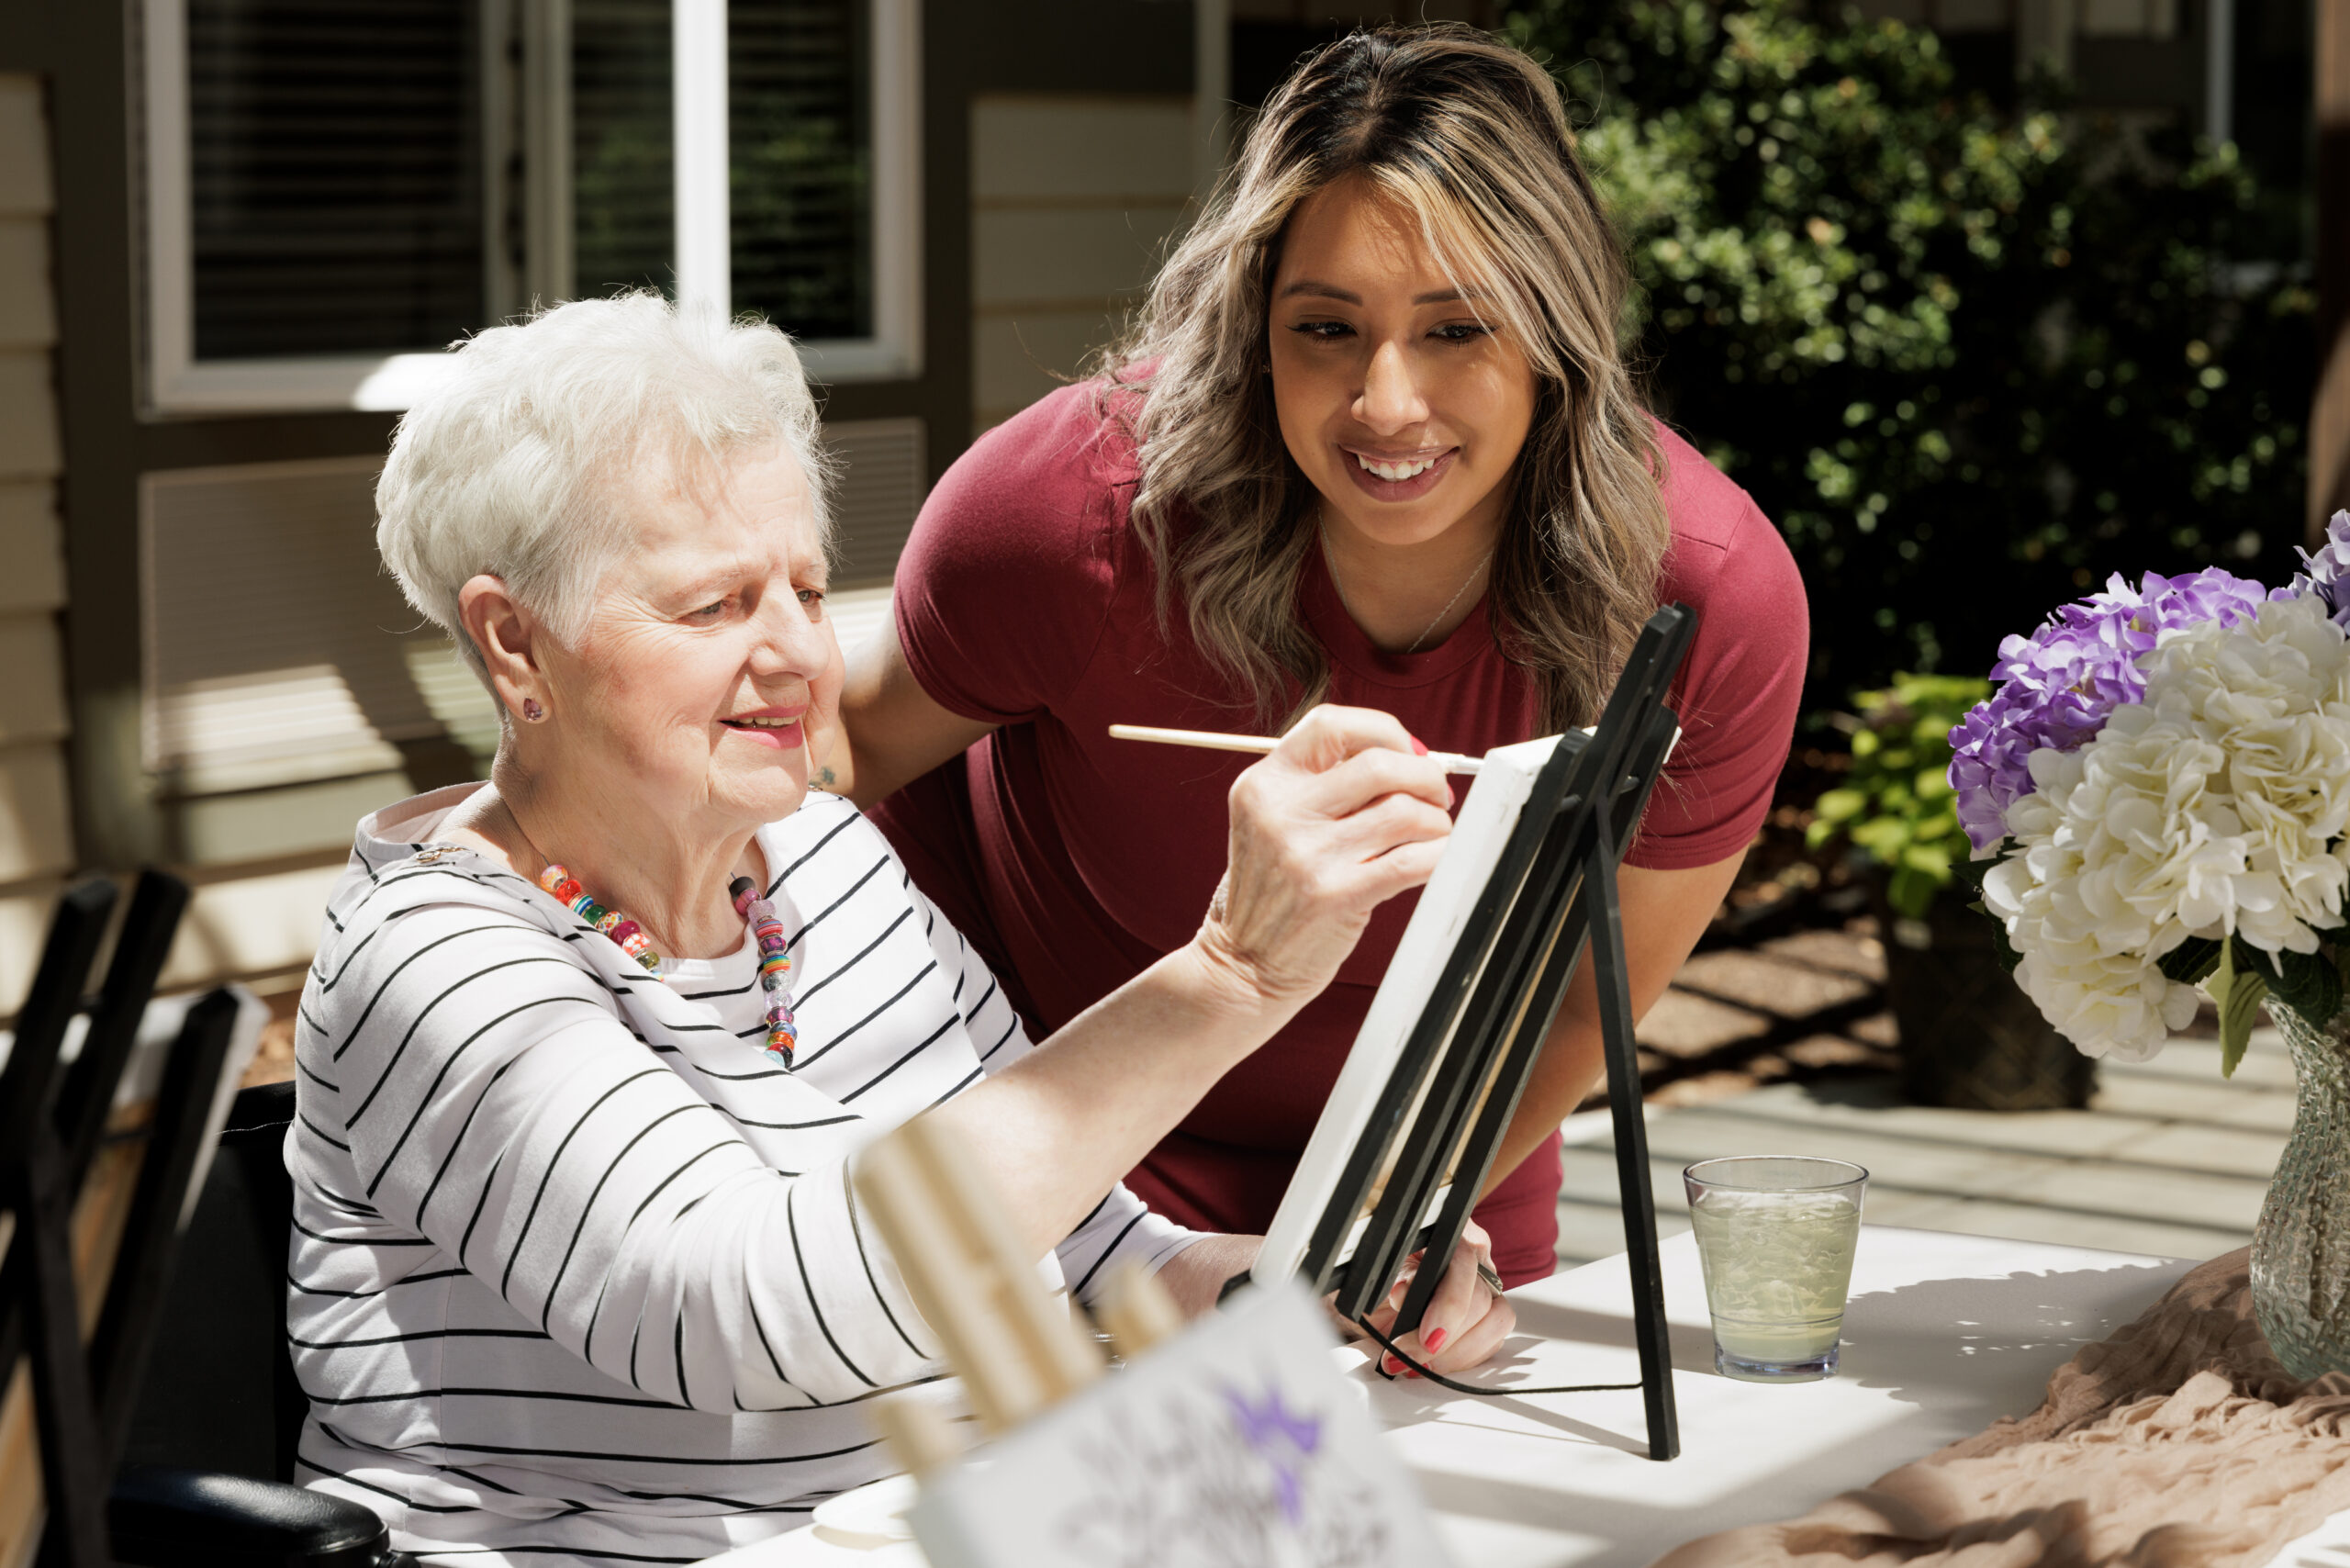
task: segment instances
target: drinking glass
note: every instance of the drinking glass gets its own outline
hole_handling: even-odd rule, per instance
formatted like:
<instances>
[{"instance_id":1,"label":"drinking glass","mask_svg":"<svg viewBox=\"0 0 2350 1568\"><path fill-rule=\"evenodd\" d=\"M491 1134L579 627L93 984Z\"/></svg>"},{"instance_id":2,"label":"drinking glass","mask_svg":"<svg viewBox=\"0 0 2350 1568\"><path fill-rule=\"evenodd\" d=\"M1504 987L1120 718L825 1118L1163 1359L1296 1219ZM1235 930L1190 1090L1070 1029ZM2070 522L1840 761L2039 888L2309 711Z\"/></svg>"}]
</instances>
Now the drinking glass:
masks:
<instances>
[{"instance_id":1,"label":"drinking glass","mask_svg":"<svg viewBox=\"0 0 2350 1568\"><path fill-rule=\"evenodd\" d=\"M1833 1376L1838 1365L1841 1327L1868 1171L1855 1164L1832 1159L1772 1156L1712 1159L1687 1166L1684 1174L1714 1328L1717 1369L1729 1378L1755 1382L1805 1382Z\"/></svg>"}]
</instances>

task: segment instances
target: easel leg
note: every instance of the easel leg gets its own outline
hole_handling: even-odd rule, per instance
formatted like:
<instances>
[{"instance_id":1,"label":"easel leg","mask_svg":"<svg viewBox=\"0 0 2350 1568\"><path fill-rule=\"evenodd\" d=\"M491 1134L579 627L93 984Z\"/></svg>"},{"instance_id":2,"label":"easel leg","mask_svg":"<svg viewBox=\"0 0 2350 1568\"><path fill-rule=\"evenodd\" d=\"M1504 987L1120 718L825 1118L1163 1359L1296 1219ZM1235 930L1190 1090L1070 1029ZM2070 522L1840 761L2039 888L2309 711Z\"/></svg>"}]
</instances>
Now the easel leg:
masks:
<instances>
[{"instance_id":1,"label":"easel leg","mask_svg":"<svg viewBox=\"0 0 2350 1568\"><path fill-rule=\"evenodd\" d=\"M1605 843L1595 844L1587 861L1585 906L1593 912L1590 947L1602 1029L1638 1349L1651 1460L1670 1461L1680 1452L1672 1365L1628 972L1613 856Z\"/></svg>"}]
</instances>

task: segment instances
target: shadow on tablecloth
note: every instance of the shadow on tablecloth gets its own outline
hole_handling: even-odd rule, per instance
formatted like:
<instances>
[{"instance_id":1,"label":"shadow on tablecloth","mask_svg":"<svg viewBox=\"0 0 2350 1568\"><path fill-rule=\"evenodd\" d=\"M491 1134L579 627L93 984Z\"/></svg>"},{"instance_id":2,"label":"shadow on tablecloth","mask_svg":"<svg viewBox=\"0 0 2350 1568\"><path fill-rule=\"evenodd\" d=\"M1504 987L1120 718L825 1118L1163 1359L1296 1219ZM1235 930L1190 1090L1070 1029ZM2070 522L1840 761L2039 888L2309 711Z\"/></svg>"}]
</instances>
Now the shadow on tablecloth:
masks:
<instances>
[{"instance_id":1,"label":"shadow on tablecloth","mask_svg":"<svg viewBox=\"0 0 2350 1568\"><path fill-rule=\"evenodd\" d=\"M1852 1296L1846 1312L1841 1378L1863 1387L1886 1389L1896 1401L1939 1407L1964 1428L2025 1413L2043 1384L2036 1371L2096 1341L2110 1320L2104 1304L2152 1294L2154 1286L2177 1280L2177 1265L2138 1266L1937 1279ZM2024 1374L2032 1379L2020 1399L2013 1391ZM1898 1375L1876 1369L1899 1368Z\"/></svg>"}]
</instances>

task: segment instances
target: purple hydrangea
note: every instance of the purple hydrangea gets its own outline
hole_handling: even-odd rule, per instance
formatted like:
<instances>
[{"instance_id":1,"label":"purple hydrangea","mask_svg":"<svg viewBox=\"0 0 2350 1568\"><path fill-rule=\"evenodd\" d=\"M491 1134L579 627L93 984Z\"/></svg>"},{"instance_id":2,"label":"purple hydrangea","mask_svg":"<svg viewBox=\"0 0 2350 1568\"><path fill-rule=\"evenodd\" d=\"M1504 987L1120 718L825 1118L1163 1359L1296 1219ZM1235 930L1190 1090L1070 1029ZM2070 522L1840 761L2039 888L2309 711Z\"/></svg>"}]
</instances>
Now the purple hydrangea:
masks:
<instances>
[{"instance_id":1,"label":"purple hydrangea","mask_svg":"<svg viewBox=\"0 0 2350 1568\"><path fill-rule=\"evenodd\" d=\"M2116 707L2138 700L2145 687L2138 658L2154 648L2160 632L2216 620L2225 626L2247 618L2270 599L2294 596L2212 567L2190 576L2168 578L2150 572L2134 589L2118 573L2109 579L2106 591L2062 608L2029 637L2009 636L2001 644L1992 697L1970 711L1949 735L1955 755L1949 771L1961 823L1976 850L1986 850L2006 836L2005 812L2010 802L2032 791L2027 759L2037 748L2075 749L2097 734ZM2323 553L2332 571L2350 584L2350 543L2336 543ZM2350 535L2350 513L2338 520Z\"/></svg>"},{"instance_id":2,"label":"purple hydrangea","mask_svg":"<svg viewBox=\"0 0 2350 1568\"><path fill-rule=\"evenodd\" d=\"M2332 621L2350 632L2350 510L2337 510L2330 520L2325 539L2314 554L2305 550L2300 551L2305 571L2295 576L2290 591L2295 598L2313 593L2327 606Z\"/></svg>"}]
</instances>

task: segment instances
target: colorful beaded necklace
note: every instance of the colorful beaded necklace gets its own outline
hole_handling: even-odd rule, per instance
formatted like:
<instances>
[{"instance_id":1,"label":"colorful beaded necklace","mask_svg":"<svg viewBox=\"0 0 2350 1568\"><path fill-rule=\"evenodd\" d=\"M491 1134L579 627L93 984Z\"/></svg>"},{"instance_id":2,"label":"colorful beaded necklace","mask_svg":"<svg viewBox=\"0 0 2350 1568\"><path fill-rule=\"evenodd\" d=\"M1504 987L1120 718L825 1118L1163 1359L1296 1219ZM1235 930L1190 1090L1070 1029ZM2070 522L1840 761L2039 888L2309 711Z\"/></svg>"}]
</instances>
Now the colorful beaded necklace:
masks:
<instances>
[{"instance_id":1,"label":"colorful beaded necklace","mask_svg":"<svg viewBox=\"0 0 2350 1568\"><path fill-rule=\"evenodd\" d=\"M736 877L728 890L737 911L750 929L758 947L760 984L767 994L766 1015L767 1036L764 1048L789 1071L792 1067L797 1037L796 1020L786 979L792 966L784 932L770 902L758 894L755 883L748 877ZM549 864L538 878L539 885L657 976L661 960L638 922L596 901L561 864Z\"/></svg>"}]
</instances>

